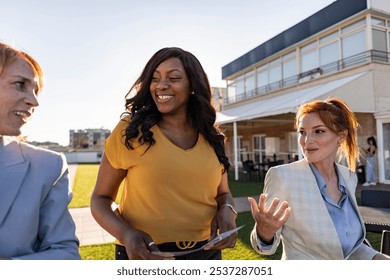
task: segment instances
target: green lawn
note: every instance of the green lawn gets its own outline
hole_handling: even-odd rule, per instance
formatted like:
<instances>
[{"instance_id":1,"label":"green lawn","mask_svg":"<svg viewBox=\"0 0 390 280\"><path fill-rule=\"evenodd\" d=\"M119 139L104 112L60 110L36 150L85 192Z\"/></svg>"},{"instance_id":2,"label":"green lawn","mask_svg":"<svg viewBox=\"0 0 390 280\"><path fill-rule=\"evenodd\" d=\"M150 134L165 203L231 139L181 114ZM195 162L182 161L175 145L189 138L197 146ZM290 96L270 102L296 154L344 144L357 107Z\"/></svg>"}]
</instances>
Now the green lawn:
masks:
<instances>
[{"instance_id":1,"label":"green lawn","mask_svg":"<svg viewBox=\"0 0 390 280\"><path fill-rule=\"evenodd\" d=\"M239 231L237 243L235 249L224 249L222 255L224 260L257 260L280 259L281 255L281 245L274 255L270 256L259 256L251 247L249 239L250 232L254 226L254 222L250 212L247 212L238 214L237 221L238 226L245 224L245 227ZM97 164L84 164L78 165L73 188L73 199L69 207L88 207L91 194L96 181L98 166ZM114 243L108 243L106 244L92 245L80 247L80 253L83 260L114 260ZM263 184L259 182L243 182L234 180L234 175L231 171L229 175L229 183L230 189L234 197L259 195L263 188ZM379 250L381 234L368 233L367 238L375 249Z\"/></svg>"},{"instance_id":2,"label":"green lawn","mask_svg":"<svg viewBox=\"0 0 390 280\"><path fill-rule=\"evenodd\" d=\"M75 175L73 187L73 198L68 208L76 208L89 207L90 203L90 198L92 194L96 181L99 165L97 164L79 164ZM121 195L119 191L118 196L116 200L119 203Z\"/></svg>"}]
</instances>

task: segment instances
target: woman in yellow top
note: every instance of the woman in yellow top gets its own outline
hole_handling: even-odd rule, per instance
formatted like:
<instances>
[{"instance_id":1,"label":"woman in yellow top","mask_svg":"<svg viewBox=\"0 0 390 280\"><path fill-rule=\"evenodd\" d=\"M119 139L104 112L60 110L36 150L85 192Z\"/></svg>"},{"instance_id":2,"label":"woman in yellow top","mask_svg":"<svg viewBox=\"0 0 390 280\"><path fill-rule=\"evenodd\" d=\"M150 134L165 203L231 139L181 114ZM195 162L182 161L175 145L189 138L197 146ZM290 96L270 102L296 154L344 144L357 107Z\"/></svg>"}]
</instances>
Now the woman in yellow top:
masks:
<instances>
[{"instance_id":1,"label":"woman in yellow top","mask_svg":"<svg viewBox=\"0 0 390 280\"><path fill-rule=\"evenodd\" d=\"M157 252L185 252L174 259L221 259L221 249L235 247L236 233L205 250L201 249L209 239L220 233L236 228L235 220L237 214L234 208L234 202L228 186L227 172L230 165L224 149L225 137L215 124L216 112L211 102L211 91L207 76L197 58L187 51L174 47L161 49L151 57L140 76L131 88L129 93L137 92L133 97L126 99L126 111L116 127L105 143L105 151L102 158L95 188L91 198L91 210L94 217L99 224L117 239L116 252L116 259L155 259L172 258L173 254L164 255ZM118 210L112 209L120 184L124 180L123 192Z\"/></svg>"}]
</instances>

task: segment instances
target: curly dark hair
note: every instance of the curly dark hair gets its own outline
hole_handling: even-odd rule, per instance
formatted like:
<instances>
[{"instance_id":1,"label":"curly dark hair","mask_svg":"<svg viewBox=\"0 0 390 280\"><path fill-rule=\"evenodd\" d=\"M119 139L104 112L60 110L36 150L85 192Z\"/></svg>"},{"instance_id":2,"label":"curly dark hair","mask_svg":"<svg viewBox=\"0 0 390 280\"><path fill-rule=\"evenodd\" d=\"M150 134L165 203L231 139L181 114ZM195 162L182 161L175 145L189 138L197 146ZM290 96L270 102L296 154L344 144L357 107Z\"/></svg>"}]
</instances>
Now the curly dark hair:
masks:
<instances>
[{"instance_id":1,"label":"curly dark hair","mask_svg":"<svg viewBox=\"0 0 390 280\"><path fill-rule=\"evenodd\" d=\"M164 61L170 58L178 58L182 63L190 83L190 88L195 94L191 95L188 105L188 109L192 124L196 131L202 135L214 149L219 161L224 167L224 171L229 171L230 163L225 153L225 136L216 123L216 111L211 102L212 96L208 78L202 66L196 57L189 52L177 47L169 47L158 50L147 63L140 76L133 85L126 96L126 112L122 115L130 115L130 120L125 132L125 144L128 149L134 149L132 142L135 138L142 144L149 144L148 149L156 142L150 128L161 120L161 114L158 110L155 104L150 91L150 86L155 69ZM135 92L134 96L127 98L127 97Z\"/></svg>"}]
</instances>

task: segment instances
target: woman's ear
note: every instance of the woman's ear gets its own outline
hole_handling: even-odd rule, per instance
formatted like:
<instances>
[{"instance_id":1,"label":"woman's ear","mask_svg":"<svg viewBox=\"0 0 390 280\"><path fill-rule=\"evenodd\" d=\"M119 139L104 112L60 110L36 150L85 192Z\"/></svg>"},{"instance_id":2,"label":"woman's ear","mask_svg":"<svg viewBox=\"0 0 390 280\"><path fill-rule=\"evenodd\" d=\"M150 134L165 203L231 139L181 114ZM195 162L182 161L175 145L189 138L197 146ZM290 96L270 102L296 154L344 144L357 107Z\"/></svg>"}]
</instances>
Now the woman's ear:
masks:
<instances>
[{"instance_id":1,"label":"woman's ear","mask_svg":"<svg viewBox=\"0 0 390 280\"><path fill-rule=\"evenodd\" d=\"M339 144L343 143L347 137L348 135L348 130L345 130L339 133L340 140L339 138Z\"/></svg>"}]
</instances>

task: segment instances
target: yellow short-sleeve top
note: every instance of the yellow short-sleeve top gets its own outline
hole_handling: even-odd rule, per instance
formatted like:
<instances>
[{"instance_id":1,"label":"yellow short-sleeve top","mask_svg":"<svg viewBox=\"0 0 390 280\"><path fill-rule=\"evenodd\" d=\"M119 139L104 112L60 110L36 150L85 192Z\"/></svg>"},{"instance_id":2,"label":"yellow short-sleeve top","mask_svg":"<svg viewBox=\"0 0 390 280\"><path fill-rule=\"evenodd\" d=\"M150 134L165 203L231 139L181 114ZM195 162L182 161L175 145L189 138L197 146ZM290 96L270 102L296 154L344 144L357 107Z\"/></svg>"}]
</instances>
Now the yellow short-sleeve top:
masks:
<instances>
[{"instance_id":1,"label":"yellow short-sleeve top","mask_svg":"<svg viewBox=\"0 0 390 280\"><path fill-rule=\"evenodd\" d=\"M211 221L217 210L217 204L215 198L217 194L217 189L221 181L223 168L218 159L212 146L199 134L198 141L193 148L186 150L181 149L170 141L156 125L152 126L151 131L156 142L146 151L147 145L137 145L134 150L128 150L124 144L124 132L128 123L122 119L105 142L105 153L110 163L114 168L128 170L125 180L119 210L121 214L132 226L149 234L157 244L168 242L185 241L201 241L209 238Z\"/></svg>"}]
</instances>

